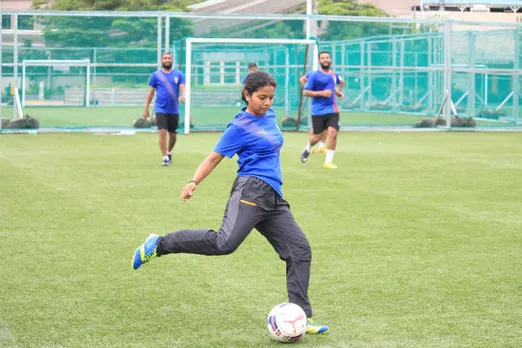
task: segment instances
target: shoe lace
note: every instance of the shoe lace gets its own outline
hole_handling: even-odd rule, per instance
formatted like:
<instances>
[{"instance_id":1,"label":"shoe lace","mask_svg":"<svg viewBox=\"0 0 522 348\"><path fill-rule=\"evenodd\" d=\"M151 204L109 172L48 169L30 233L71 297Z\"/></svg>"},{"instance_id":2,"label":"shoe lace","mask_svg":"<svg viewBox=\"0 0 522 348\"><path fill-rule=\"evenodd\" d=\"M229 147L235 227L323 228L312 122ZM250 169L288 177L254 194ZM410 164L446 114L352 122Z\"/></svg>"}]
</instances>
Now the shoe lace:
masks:
<instances>
[{"instance_id":1,"label":"shoe lace","mask_svg":"<svg viewBox=\"0 0 522 348\"><path fill-rule=\"evenodd\" d=\"M153 246L153 248L148 250L148 253L147 250L149 246L149 245L146 245L152 242L151 238L152 236L145 242L145 243L143 247L144 249L144 254L143 261L146 262L150 261L153 258L157 256L156 251L157 253L157 238L154 245ZM152 246L153 245L150 245L151 248Z\"/></svg>"},{"instance_id":2,"label":"shoe lace","mask_svg":"<svg viewBox=\"0 0 522 348\"><path fill-rule=\"evenodd\" d=\"M307 326L309 326L313 327L317 329L320 329L324 327L325 326L317 324L311 319L307 319Z\"/></svg>"},{"instance_id":3,"label":"shoe lace","mask_svg":"<svg viewBox=\"0 0 522 348\"><path fill-rule=\"evenodd\" d=\"M151 252L147 253L144 254L143 261L146 262L150 261L152 258L156 257L156 248L154 248Z\"/></svg>"}]
</instances>

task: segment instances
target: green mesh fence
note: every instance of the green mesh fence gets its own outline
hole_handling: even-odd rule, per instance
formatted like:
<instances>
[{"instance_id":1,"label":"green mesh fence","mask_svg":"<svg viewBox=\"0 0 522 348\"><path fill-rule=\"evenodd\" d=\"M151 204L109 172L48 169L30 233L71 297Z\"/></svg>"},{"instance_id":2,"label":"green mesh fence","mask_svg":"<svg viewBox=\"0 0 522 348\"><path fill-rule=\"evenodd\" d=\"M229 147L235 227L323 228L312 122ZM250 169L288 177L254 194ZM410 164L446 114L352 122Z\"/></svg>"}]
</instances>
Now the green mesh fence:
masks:
<instances>
[{"instance_id":1,"label":"green mesh fence","mask_svg":"<svg viewBox=\"0 0 522 348\"><path fill-rule=\"evenodd\" d=\"M154 13L95 13L91 15L24 12L23 28L2 28L0 97L2 102L0 113L1 118L13 118L11 87L17 85L23 104L23 112L39 119L43 128L130 127L134 119L141 116L150 76L158 67L159 56L164 49L173 51L177 67L187 74L183 41L188 37L305 39L306 18L281 15L277 17L209 15ZM324 17L314 16L320 26L316 34L320 50L330 51L334 70L344 77L346 83L344 100L339 100L342 126L411 126L420 120L442 114L444 104L463 117L474 116L479 127L520 127L521 44L521 28L517 25L492 26L410 20L406 23L390 19ZM193 81L191 116L194 130L222 129L237 110L240 99L241 80L250 61L258 63L260 69L273 74L279 84L275 104L281 122L284 116L297 117L300 111L304 120L308 118L309 98L301 98L298 79L302 72L311 70L313 54L310 49L305 59L306 47L278 45L204 45L194 46L191 74ZM18 16L16 12L3 11L4 16Z\"/></svg>"},{"instance_id":2,"label":"green mesh fence","mask_svg":"<svg viewBox=\"0 0 522 348\"><path fill-rule=\"evenodd\" d=\"M294 44L247 44L225 43L221 44L203 43L193 43L191 51L191 107L190 114L193 130L210 129L222 129L245 104L241 99L242 81L248 73L248 64L253 63L257 64L259 70L268 72L273 76L277 84L273 105L281 125L289 129L296 129L296 121L302 117L301 125L308 126L308 112L303 113L299 110L305 110L308 103L302 96L299 78L305 73L312 70L312 63L315 58L312 45L302 43ZM181 42L175 42L173 47L179 48L176 55L181 62L182 70L187 73L186 61L182 61L186 55L186 46Z\"/></svg>"}]
</instances>

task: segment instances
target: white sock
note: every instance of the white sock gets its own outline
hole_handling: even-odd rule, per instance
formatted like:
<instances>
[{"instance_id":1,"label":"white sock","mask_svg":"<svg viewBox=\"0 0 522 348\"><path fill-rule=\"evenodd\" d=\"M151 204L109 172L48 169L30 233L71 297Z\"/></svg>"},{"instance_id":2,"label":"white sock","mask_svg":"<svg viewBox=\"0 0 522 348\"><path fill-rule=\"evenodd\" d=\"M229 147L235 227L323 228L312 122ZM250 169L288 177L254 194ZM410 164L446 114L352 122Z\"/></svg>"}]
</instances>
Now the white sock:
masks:
<instances>
[{"instance_id":1,"label":"white sock","mask_svg":"<svg viewBox=\"0 0 522 348\"><path fill-rule=\"evenodd\" d=\"M305 148L306 151L309 152L311 151L311 147L310 142L308 142Z\"/></svg>"},{"instance_id":2,"label":"white sock","mask_svg":"<svg viewBox=\"0 0 522 348\"><path fill-rule=\"evenodd\" d=\"M319 148L322 148L326 146L325 142L319 141Z\"/></svg>"},{"instance_id":3,"label":"white sock","mask_svg":"<svg viewBox=\"0 0 522 348\"><path fill-rule=\"evenodd\" d=\"M335 154L335 150L332 150L328 149L327 148L326 155L325 163L329 163L333 162L334 154Z\"/></svg>"},{"instance_id":4,"label":"white sock","mask_svg":"<svg viewBox=\"0 0 522 348\"><path fill-rule=\"evenodd\" d=\"M169 160L168 155L164 156L163 157L164 160L168 160L168 158Z\"/></svg>"},{"instance_id":5,"label":"white sock","mask_svg":"<svg viewBox=\"0 0 522 348\"><path fill-rule=\"evenodd\" d=\"M166 154L168 155L172 155L172 151L170 151Z\"/></svg>"}]
</instances>

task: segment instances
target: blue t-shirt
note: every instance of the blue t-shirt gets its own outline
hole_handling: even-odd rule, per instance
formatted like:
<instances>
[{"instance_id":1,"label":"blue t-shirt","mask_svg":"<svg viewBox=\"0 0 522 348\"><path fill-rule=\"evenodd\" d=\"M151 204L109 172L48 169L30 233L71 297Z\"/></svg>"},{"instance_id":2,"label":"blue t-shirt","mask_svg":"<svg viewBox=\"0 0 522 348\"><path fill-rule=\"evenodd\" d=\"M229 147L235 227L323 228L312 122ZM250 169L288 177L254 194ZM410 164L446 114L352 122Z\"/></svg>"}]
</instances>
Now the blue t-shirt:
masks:
<instances>
[{"instance_id":1,"label":"blue t-shirt","mask_svg":"<svg viewBox=\"0 0 522 348\"><path fill-rule=\"evenodd\" d=\"M336 85L339 85L342 80L341 76L336 73L335 72L336 78ZM313 71L311 72L307 72L305 75L306 79L308 80L310 76L315 72Z\"/></svg>"},{"instance_id":2,"label":"blue t-shirt","mask_svg":"<svg viewBox=\"0 0 522 348\"><path fill-rule=\"evenodd\" d=\"M307 82L304 88L305 90L318 91L322 91L328 89L332 90L332 94L329 98L325 97L312 97L312 116L317 116L335 113L339 113L339 109L336 102L335 93L335 85L339 83L342 80L340 76L331 69L328 74L323 72L320 70L307 74Z\"/></svg>"},{"instance_id":3,"label":"blue t-shirt","mask_svg":"<svg viewBox=\"0 0 522 348\"><path fill-rule=\"evenodd\" d=\"M183 73L179 70L173 69L169 73L165 73L163 70L159 70L152 74L149 83L150 86L156 89L156 96L155 111L156 113L179 114L178 98L179 96L179 85L184 85L185 81ZM171 86L171 90L167 87L166 82Z\"/></svg>"},{"instance_id":4,"label":"blue t-shirt","mask_svg":"<svg viewBox=\"0 0 522 348\"><path fill-rule=\"evenodd\" d=\"M232 158L236 153L238 156L238 176L251 176L259 178L267 183L282 197L282 175L280 165L280 150L283 144L283 136L276 122L276 117L275 112L270 108L264 116L258 117L249 114L244 107L229 124L216 145L214 151L227 157Z\"/></svg>"},{"instance_id":5,"label":"blue t-shirt","mask_svg":"<svg viewBox=\"0 0 522 348\"><path fill-rule=\"evenodd\" d=\"M244 75L241 81L241 85L242 83L244 85L245 82L247 77L249 74L250 73L248 73Z\"/></svg>"},{"instance_id":6,"label":"blue t-shirt","mask_svg":"<svg viewBox=\"0 0 522 348\"><path fill-rule=\"evenodd\" d=\"M336 73L335 72L336 78L336 82L335 80L336 85L339 85L342 80L343 80L341 76ZM310 77L314 72L307 72L305 75L305 76L307 80L307 82Z\"/></svg>"}]
</instances>

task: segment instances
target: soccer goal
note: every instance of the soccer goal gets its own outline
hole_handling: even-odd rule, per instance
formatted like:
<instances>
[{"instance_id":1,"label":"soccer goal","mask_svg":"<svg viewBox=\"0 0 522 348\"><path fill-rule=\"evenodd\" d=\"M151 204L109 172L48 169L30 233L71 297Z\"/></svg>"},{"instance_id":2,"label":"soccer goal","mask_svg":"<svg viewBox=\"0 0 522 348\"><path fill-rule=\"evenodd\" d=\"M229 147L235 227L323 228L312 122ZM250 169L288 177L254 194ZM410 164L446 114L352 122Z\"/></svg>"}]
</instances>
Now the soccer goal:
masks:
<instances>
[{"instance_id":1,"label":"soccer goal","mask_svg":"<svg viewBox=\"0 0 522 348\"><path fill-rule=\"evenodd\" d=\"M90 102L90 94L91 64L89 59L81 60L24 60L22 66L21 103L23 107L28 106L89 106Z\"/></svg>"},{"instance_id":2,"label":"soccer goal","mask_svg":"<svg viewBox=\"0 0 522 348\"><path fill-rule=\"evenodd\" d=\"M180 57L184 59L185 73L186 99L184 107L184 133L187 134L194 130L223 130L230 121L245 104L241 99L242 81L247 74L249 63L255 63L260 71L265 71L271 74L278 84L273 106L278 117L278 123L293 130L299 129L299 125L307 125L308 113L303 117L302 113L304 102L299 78L307 72L312 71L316 64L317 44L316 40L280 39L247 39L187 38L180 50Z\"/></svg>"}]
</instances>

